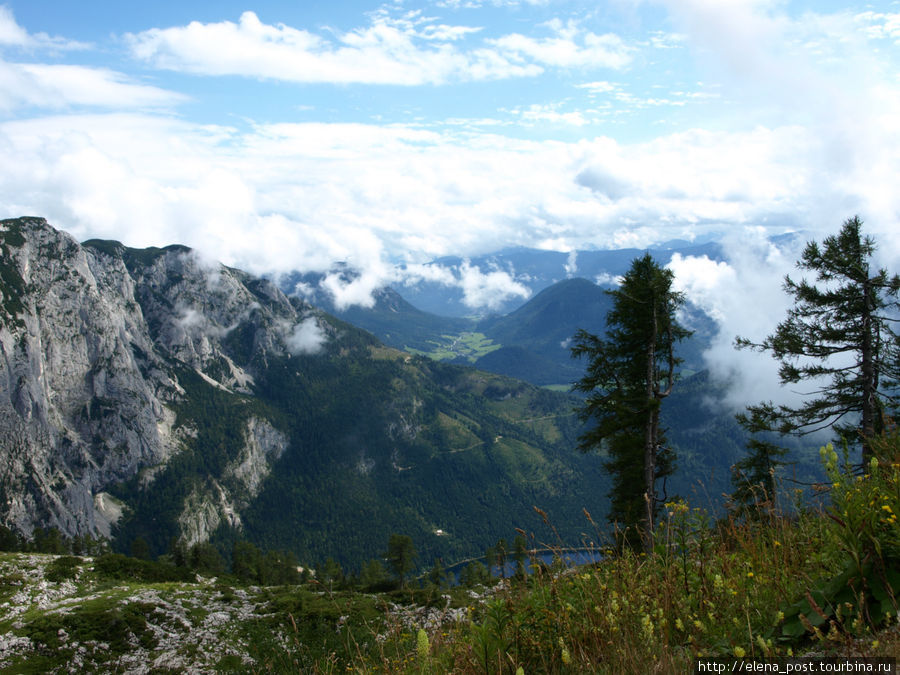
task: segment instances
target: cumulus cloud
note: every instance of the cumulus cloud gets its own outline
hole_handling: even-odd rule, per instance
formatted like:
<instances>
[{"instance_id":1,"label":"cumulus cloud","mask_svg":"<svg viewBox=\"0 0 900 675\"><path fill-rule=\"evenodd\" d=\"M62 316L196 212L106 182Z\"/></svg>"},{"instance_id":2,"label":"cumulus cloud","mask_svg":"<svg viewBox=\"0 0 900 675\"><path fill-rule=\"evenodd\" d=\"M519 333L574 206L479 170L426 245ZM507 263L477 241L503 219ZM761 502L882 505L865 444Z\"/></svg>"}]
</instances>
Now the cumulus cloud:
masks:
<instances>
[{"instance_id":1,"label":"cumulus cloud","mask_svg":"<svg viewBox=\"0 0 900 675\"><path fill-rule=\"evenodd\" d=\"M807 12L795 18L787 14L787 4L770 0L737 0L728 3L709 0L656 0L668 10L706 74L717 79L730 100L751 112L762 125L800 125L816 145L806 180L811 191L825 198L822 202L811 201L806 207L812 220L823 220L858 211L874 217L881 223L894 222L900 213L892 178L898 168L882 149L900 144L900 95L894 75L897 65L870 41L891 37L896 17L890 14L837 12L832 14ZM835 196L833 187L839 185L841 194Z\"/></svg>"},{"instance_id":2,"label":"cumulus cloud","mask_svg":"<svg viewBox=\"0 0 900 675\"><path fill-rule=\"evenodd\" d=\"M530 296L530 289L515 280L507 271L499 270L492 270L486 273L482 272L480 268L470 265L467 260L460 267L460 285L463 292L463 302L468 306L474 308L486 308L492 310L499 309L506 300L516 297L526 299Z\"/></svg>"},{"instance_id":3,"label":"cumulus cloud","mask_svg":"<svg viewBox=\"0 0 900 675\"><path fill-rule=\"evenodd\" d=\"M517 280L513 270L503 270L495 268L484 271L477 265L472 265L469 260L464 260L460 265L422 264L403 265L396 270L396 282L411 286L424 282L435 283L446 287L459 289L462 293L462 300L465 305L473 309L481 309L496 310L509 300L515 298L527 299L531 293L529 288Z\"/></svg>"},{"instance_id":4,"label":"cumulus cloud","mask_svg":"<svg viewBox=\"0 0 900 675\"><path fill-rule=\"evenodd\" d=\"M207 75L237 75L305 83L313 82L415 85L540 75L546 67L600 67L621 69L629 63L632 50L615 34L599 35L556 20L547 24L550 35L544 39L515 34L487 40L467 49L457 44L480 31L481 27L439 25L415 12L394 18L384 11L374 13L371 25L328 36L283 24L265 25L253 11L245 11L237 22L191 23L186 26L153 29L125 36L134 57L161 68Z\"/></svg>"},{"instance_id":5,"label":"cumulus cloud","mask_svg":"<svg viewBox=\"0 0 900 675\"><path fill-rule=\"evenodd\" d=\"M552 35L544 38L536 38L519 34L511 34L488 41L502 53L515 55L521 59L528 59L538 63L561 68L586 67L601 67L613 69L622 69L630 63L633 50L617 35L609 33L599 35L589 31L582 30L575 21L562 22L558 18L547 23Z\"/></svg>"},{"instance_id":6,"label":"cumulus cloud","mask_svg":"<svg viewBox=\"0 0 900 675\"><path fill-rule=\"evenodd\" d=\"M315 317L307 317L292 327L285 340L288 350L294 355L313 355L321 352L327 341L327 333L319 324Z\"/></svg>"},{"instance_id":7,"label":"cumulus cloud","mask_svg":"<svg viewBox=\"0 0 900 675\"><path fill-rule=\"evenodd\" d=\"M603 273L594 277L594 280L597 285L604 286L617 286L621 285L623 281L623 277L619 275L612 275L607 273Z\"/></svg>"},{"instance_id":8,"label":"cumulus cloud","mask_svg":"<svg viewBox=\"0 0 900 675\"><path fill-rule=\"evenodd\" d=\"M780 403L797 403L798 392L785 389L778 384L778 363L769 356L746 350L736 351L733 342L738 335L760 343L783 320L791 300L781 289L785 274L792 273L801 240L784 249L772 243L763 228L748 227L732 233L724 242L726 261L714 261L705 256L699 257L675 255L668 266L675 275L674 286L716 321L718 331L704 357L713 378L730 386L726 400L717 402L735 410L742 410L746 405L765 400L773 400Z\"/></svg>"},{"instance_id":9,"label":"cumulus cloud","mask_svg":"<svg viewBox=\"0 0 900 675\"><path fill-rule=\"evenodd\" d=\"M339 310L343 310L350 306L357 305L365 307L372 307L375 301L373 293L387 283L393 275L385 274L383 270L364 268L355 272L349 280L344 272L330 272L320 283L320 287L330 295L335 306Z\"/></svg>"}]
</instances>

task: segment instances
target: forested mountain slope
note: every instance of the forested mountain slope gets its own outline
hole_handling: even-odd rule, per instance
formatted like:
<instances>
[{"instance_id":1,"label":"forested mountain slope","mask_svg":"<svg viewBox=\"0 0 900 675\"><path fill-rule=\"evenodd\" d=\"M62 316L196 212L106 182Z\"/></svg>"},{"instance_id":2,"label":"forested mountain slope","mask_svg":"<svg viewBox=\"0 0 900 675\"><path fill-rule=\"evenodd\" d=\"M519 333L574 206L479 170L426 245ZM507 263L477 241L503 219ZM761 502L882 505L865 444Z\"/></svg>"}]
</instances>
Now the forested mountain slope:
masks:
<instances>
[{"instance_id":1,"label":"forested mountain slope","mask_svg":"<svg viewBox=\"0 0 900 675\"><path fill-rule=\"evenodd\" d=\"M571 452L578 430L571 399L509 379L436 362L384 347L376 338L296 298L288 298L271 283L220 265L207 264L183 246L135 250L109 240L78 243L37 217L0 221L2 320L0 336L0 520L28 534L36 526L59 528L64 534L109 534L122 548L139 535L159 554L175 536L190 543L210 539L224 547L237 536L271 548L289 549L305 560L337 559L354 562L381 554L391 531L412 535L424 558L470 555L521 527L539 539L553 536L532 507L547 510L563 538L575 542L585 530L581 508L602 514L607 484L600 458Z\"/></svg>"}]
</instances>

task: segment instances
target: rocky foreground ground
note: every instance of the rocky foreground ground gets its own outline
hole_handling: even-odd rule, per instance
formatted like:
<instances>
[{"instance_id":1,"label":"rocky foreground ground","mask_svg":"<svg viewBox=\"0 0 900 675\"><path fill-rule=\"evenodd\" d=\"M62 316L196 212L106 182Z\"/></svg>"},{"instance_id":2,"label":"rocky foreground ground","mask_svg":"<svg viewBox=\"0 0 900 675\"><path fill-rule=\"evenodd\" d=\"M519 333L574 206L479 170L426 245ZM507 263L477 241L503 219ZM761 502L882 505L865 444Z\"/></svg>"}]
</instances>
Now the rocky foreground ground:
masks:
<instances>
[{"instance_id":1,"label":"rocky foreground ground","mask_svg":"<svg viewBox=\"0 0 900 675\"><path fill-rule=\"evenodd\" d=\"M0 672L69 673L99 672L146 673L270 672L286 668L297 671L326 659L337 665L358 639L378 644L425 627L431 631L466 618L466 607L452 607L450 595L437 596L431 606L402 606L376 595L334 593L317 587L234 587L214 578L197 577L195 582L150 583L106 578L94 570L94 559L20 553L0 555ZM470 602L478 602L478 596L472 592Z\"/></svg>"}]
</instances>

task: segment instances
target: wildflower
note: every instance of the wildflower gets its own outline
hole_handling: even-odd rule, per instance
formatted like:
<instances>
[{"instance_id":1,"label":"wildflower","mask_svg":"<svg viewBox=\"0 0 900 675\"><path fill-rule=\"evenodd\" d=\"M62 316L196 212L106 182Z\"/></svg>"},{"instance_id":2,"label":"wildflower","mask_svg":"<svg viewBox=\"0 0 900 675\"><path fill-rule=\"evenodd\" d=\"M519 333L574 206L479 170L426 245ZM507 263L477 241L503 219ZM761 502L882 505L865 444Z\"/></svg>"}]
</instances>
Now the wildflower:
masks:
<instances>
[{"instance_id":1,"label":"wildflower","mask_svg":"<svg viewBox=\"0 0 900 675\"><path fill-rule=\"evenodd\" d=\"M678 617L675 622L676 628L681 631L683 631L684 630L684 626L682 621L680 617Z\"/></svg>"},{"instance_id":2,"label":"wildflower","mask_svg":"<svg viewBox=\"0 0 900 675\"><path fill-rule=\"evenodd\" d=\"M416 642L416 651L419 659L423 660L427 659L430 649L428 635L424 629L419 629L417 633Z\"/></svg>"},{"instance_id":3,"label":"wildflower","mask_svg":"<svg viewBox=\"0 0 900 675\"><path fill-rule=\"evenodd\" d=\"M748 578L752 578L754 577L754 573L751 571L746 573L748 574L746 575Z\"/></svg>"},{"instance_id":4,"label":"wildflower","mask_svg":"<svg viewBox=\"0 0 900 675\"><path fill-rule=\"evenodd\" d=\"M736 658L741 658L745 657L746 653L744 649L743 648L739 646L735 646L733 650L733 653Z\"/></svg>"},{"instance_id":5,"label":"wildflower","mask_svg":"<svg viewBox=\"0 0 900 675\"><path fill-rule=\"evenodd\" d=\"M563 648L561 652L561 659L564 665L569 665L571 662L571 657L569 652L567 648Z\"/></svg>"},{"instance_id":6,"label":"wildflower","mask_svg":"<svg viewBox=\"0 0 900 675\"><path fill-rule=\"evenodd\" d=\"M714 587L718 589L722 588L724 584L723 578L720 574L716 574L714 578Z\"/></svg>"}]
</instances>

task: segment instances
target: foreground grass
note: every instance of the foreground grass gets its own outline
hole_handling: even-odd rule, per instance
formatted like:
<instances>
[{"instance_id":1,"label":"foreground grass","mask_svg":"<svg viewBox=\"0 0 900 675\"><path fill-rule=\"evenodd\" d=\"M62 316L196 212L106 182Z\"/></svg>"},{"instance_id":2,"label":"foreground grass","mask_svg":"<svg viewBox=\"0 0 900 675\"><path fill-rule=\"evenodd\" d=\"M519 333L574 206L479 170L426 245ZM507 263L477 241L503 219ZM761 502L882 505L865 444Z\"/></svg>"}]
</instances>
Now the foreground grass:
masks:
<instances>
[{"instance_id":1,"label":"foreground grass","mask_svg":"<svg viewBox=\"0 0 900 675\"><path fill-rule=\"evenodd\" d=\"M382 593L330 589L318 584L276 587L236 586L224 580L197 578L176 567L111 556L96 559L32 554L0 554L0 671L8 673L96 672L507 673L689 673L696 657L762 657L807 655L900 656L900 523L900 438L895 434L880 447L879 459L860 476L841 465L833 448L822 448L830 506L782 514L763 501L753 519L712 522L704 512L679 501L667 504L650 553L607 551L601 563L575 568L535 565L531 576L498 581L492 588L443 588L432 586ZM598 527L585 512L588 529Z\"/></svg>"},{"instance_id":2,"label":"foreground grass","mask_svg":"<svg viewBox=\"0 0 900 675\"><path fill-rule=\"evenodd\" d=\"M359 672L550 673L689 673L696 657L855 656L900 656L900 524L900 438L895 432L879 444L879 458L860 476L828 446L821 453L831 484L818 487L827 497L828 507L792 510L789 517L762 500L750 520L711 522L704 512L681 502L667 504L652 553L610 552L602 563L575 569L538 569L531 579L505 582L493 597L471 611L467 621L437 630L423 629L406 639L406 655L402 662L356 663Z\"/></svg>"},{"instance_id":3,"label":"foreground grass","mask_svg":"<svg viewBox=\"0 0 900 675\"><path fill-rule=\"evenodd\" d=\"M794 518L774 516L761 523L724 523L715 528L700 511L672 503L656 551L649 555L629 551L581 568L539 567L529 579L505 579L490 589L422 589L371 594L347 590L331 592L317 585L278 587L235 587L214 579L171 582L111 579L97 572L92 559L26 554L0 554L0 671L12 673L89 672L517 673L681 673L691 672L694 657L722 655L770 656L809 653L855 655L900 655L896 610L876 627L864 619L859 606L849 602L845 614L823 620L810 610L810 630L790 635L789 607L840 574L846 563L830 520L823 513L804 513ZM51 572L61 567L71 570L61 578Z\"/></svg>"}]
</instances>

